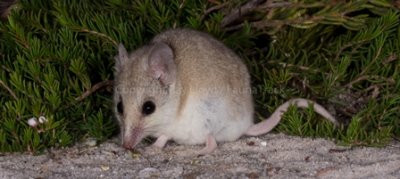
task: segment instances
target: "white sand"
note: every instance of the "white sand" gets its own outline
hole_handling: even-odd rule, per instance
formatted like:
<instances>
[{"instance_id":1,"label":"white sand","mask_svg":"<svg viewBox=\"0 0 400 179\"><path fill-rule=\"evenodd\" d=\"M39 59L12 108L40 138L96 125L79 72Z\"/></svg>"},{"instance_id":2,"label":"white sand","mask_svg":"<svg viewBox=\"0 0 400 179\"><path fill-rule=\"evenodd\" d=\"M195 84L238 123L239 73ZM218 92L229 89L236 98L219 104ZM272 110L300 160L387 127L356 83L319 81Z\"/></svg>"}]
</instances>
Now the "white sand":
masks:
<instances>
[{"instance_id":1,"label":"white sand","mask_svg":"<svg viewBox=\"0 0 400 179\"><path fill-rule=\"evenodd\" d=\"M235 142L219 144L218 150L209 155L196 157L187 154L199 149L203 146L178 146L170 142L163 151L140 149L142 153L138 154L123 150L113 139L96 147L92 147L82 144L66 149L51 150L41 155L35 156L27 154L7 154L0 157L0 178L149 178L167 177L184 178L219 178L223 177L250 178L365 178L400 178L400 142L393 142L384 148L359 147L353 148L338 146L332 142L322 139L316 139L293 137L281 134L268 134L261 137L246 137ZM266 142L267 146L262 146L262 142Z\"/></svg>"}]
</instances>

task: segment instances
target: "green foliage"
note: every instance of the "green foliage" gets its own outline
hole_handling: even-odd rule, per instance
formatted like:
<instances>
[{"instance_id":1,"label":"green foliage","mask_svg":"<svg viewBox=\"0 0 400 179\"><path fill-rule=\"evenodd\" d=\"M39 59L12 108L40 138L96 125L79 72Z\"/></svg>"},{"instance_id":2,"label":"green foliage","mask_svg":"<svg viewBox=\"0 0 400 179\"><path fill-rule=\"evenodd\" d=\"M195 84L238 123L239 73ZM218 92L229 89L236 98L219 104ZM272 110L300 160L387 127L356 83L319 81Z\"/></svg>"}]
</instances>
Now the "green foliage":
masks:
<instances>
[{"instance_id":1,"label":"green foliage","mask_svg":"<svg viewBox=\"0 0 400 179\"><path fill-rule=\"evenodd\" d=\"M330 125L319 122L314 125L307 125L311 120L301 115L299 116L289 111L278 130L297 135L333 137L347 145L364 145L381 146L389 142L392 137L399 137L400 126L398 116L400 115L399 108L400 104L399 100L399 70L400 64L398 55L400 54L399 41L400 37L399 18L399 12L389 11L381 17L368 18L365 23L359 31L347 31L339 27L322 25L302 30L295 28L288 28L276 34L276 39L269 47L270 49L264 58L266 67L270 72L262 72L256 67L257 63L251 65L259 75L269 77L257 83L274 90L269 93L264 93L258 103L271 106L270 111L283 102L282 98L286 99L291 96L304 96L328 102L327 106L332 105L337 109L337 114L345 115L337 118L349 124L332 132ZM318 128L326 131L319 134Z\"/></svg>"},{"instance_id":2,"label":"green foliage","mask_svg":"<svg viewBox=\"0 0 400 179\"><path fill-rule=\"evenodd\" d=\"M275 1L270 1L262 5L254 10L254 14L257 16L261 16L261 18L255 18L258 19L250 24L256 28L266 30L269 34L273 34L279 32L279 30L287 25L298 28L305 29L315 27L321 24L340 26L350 30L359 30L364 25L370 14L361 11L368 11L375 14L382 15L386 13L392 6L387 0L376 0L338 1L325 0L319 1L281 1L277 0Z\"/></svg>"},{"instance_id":3,"label":"green foliage","mask_svg":"<svg viewBox=\"0 0 400 179\"><path fill-rule=\"evenodd\" d=\"M111 116L105 117L100 109L97 114L93 114L89 116L85 124L82 125L82 130L87 131L89 135L94 137L98 140L103 141L113 135L114 135L113 131L117 126L112 121Z\"/></svg>"},{"instance_id":4,"label":"green foliage","mask_svg":"<svg viewBox=\"0 0 400 179\"><path fill-rule=\"evenodd\" d=\"M12 12L7 21L0 22L0 130L0 151L29 151L34 153L49 147L64 147L89 136L103 141L116 133L116 127L112 112L111 87L105 87L88 95L84 95L100 82L113 79L113 58L116 53L116 45L121 42L129 49L133 49L144 44L154 35L168 28L181 27L189 27L209 32L240 54L246 61L252 74L257 107L272 111L285 100L296 96L309 97L337 109L345 109L336 113L339 118L348 119L349 125L335 128L329 123L323 120L310 109L303 111L291 109L277 129L294 135L321 136L333 138L350 145L383 145L393 136L400 137L399 111L400 95L399 68L400 42L399 13L386 1L355 1L333 4L328 1L289 1L291 6L279 6L257 10L259 22L247 21L241 24L237 30L229 30L221 27L221 23L229 12L241 5L241 1L209 1L187 0L157 1L144 0L130 1L126 0L72 1L20 0L18 6ZM48 120L33 127L28 125L27 120L42 117ZM224 8L205 14L207 9L222 4ZM355 106L355 110L347 113L348 106ZM362 101L349 105L348 101ZM270 1L278 5L282 1Z\"/></svg>"},{"instance_id":5,"label":"green foliage","mask_svg":"<svg viewBox=\"0 0 400 179\"><path fill-rule=\"evenodd\" d=\"M309 108L303 113L292 106L284 115L284 118L286 121L284 125L278 125L276 129L283 131L287 131L287 133L291 135L310 136L321 136L330 138L334 138L336 133L335 126L331 122L324 120L320 117L317 117L315 112L314 112L313 108Z\"/></svg>"}]
</instances>

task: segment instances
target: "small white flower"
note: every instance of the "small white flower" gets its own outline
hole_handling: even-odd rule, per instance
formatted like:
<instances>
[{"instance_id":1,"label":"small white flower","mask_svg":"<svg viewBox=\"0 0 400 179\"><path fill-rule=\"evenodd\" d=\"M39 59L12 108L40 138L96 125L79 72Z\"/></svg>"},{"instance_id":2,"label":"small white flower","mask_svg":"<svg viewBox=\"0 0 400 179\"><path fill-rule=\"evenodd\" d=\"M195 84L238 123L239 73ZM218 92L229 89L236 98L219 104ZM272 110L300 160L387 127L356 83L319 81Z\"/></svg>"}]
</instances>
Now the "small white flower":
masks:
<instances>
[{"instance_id":1,"label":"small white flower","mask_svg":"<svg viewBox=\"0 0 400 179\"><path fill-rule=\"evenodd\" d=\"M261 141L261 146L266 147L267 146L267 142L263 141L262 143Z\"/></svg>"},{"instance_id":2,"label":"small white flower","mask_svg":"<svg viewBox=\"0 0 400 179\"><path fill-rule=\"evenodd\" d=\"M36 127L38 124L36 117L31 117L33 118L28 119L27 124L28 122L28 125L32 127Z\"/></svg>"},{"instance_id":3,"label":"small white flower","mask_svg":"<svg viewBox=\"0 0 400 179\"><path fill-rule=\"evenodd\" d=\"M43 123L48 122L48 119L46 117L42 116L40 116L39 119L39 123Z\"/></svg>"},{"instance_id":4,"label":"small white flower","mask_svg":"<svg viewBox=\"0 0 400 179\"><path fill-rule=\"evenodd\" d=\"M103 171L107 171L111 168L109 166L103 165L102 164L101 168Z\"/></svg>"},{"instance_id":5,"label":"small white flower","mask_svg":"<svg viewBox=\"0 0 400 179\"><path fill-rule=\"evenodd\" d=\"M97 145L97 143L96 139L92 138L87 138L85 142L84 141L85 145L92 147Z\"/></svg>"}]
</instances>

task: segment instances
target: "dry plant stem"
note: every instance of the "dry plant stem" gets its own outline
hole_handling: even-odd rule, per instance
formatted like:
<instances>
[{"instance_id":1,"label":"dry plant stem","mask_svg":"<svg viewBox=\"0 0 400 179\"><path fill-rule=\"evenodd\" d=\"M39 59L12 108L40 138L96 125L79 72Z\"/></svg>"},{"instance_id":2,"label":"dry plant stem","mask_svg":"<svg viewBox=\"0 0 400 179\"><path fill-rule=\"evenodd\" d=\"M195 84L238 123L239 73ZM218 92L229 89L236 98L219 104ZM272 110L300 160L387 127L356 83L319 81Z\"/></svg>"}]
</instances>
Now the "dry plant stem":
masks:
<instances>
[{"instance_id":1,"label":"dry plant stem","mask_svg":"<svg viewBox=\"0 0 400 179\"><path fill-rule=\"evenodd\" d=\"M241 24L236 25L234 26L226 27L223 29L227 32L236 31L241 29L242 27L243 29L244 24L243 23Z\"/></svg>"},{"instance_id":2,"label":"dry plant stem","mask_svg":"<svg viewBox=\"0 0 400 179\"><path fill-rule=\"evenodd\" d=\"M1 19L6 20L8 17L12 8L13 8L13 6L16 2L16 0L3 0L1 1L0 2L0 13Z\"/></svg>"},{"instance_id":3,"label":"dry plant stem","mask_svg":"<svg viewBox=\"0 0 400 179\"><path fill-rule=\"evenodd\" d=\"M223 3L219 5L214 6L210 8L205 11L201 18L201 22L204 22L205 18L211 13L215 11L217 11L223 8L227 5L228 5L228 2L224 2L226 3Z\"/></svg>"},{"instance_id":4,"label":"dry plant stem","mask_svg":"<svg viewBox=\"0 0 400 179\"><path fill-rule=\"evenodd\" d=\"M382 63L384 64L388 64L396 60L399 60L398 56L396 54L392 54Z\"/></svg>"},{"instance_id":5,"label":"dry plant stem","mask_svg":"<svg viewBox=\"0 0 400 179\"><path fill-rule=\"evenodd\" d=\"M290 2L281 2L269 3L269 2L261 5L256 9L259 10L264 10L274 8L308 8L323 7L328 5L326 3L318 2L317 2L313 4L294 3Z\"/></svg>"},{"instance_id":6,"label":"dry plant stem","mask_svg":"<svg viewBox=\"0 0 400 179\"><path fill-rule=\"evenodd\" d=\"M388 78L389 79L380 76L374 75L363 75L365 76L360 76L354 80L345 85L348 88L352 88L352 87L354 84L359 82L362 81L370 79L380 79L386 81L390 84L394 84L395 83L394 79Z\"/></svg>"},{"instance_id":7,"label":"dry plant stem","mask_svg":"<svg viewBox=\"0 0 400 179\"><path fill-rule=\"evenodd\" d=\"M337 110L341 113L339 114L345 115L345 116L350 118L354 116L356 112L353 112L347 108L343 109L338 108Z\"/></svg>"},{"instance_id":8,"label":"dry plant stem","mask_svg":"<svg viewBox=\"0 0 400 179\"><path fill-rule=\"evenodd\" d=\"M312 17L296 18L298 19L288 20L268 20L268 19L250 23L251 26L256 28L258 29L262 29L266 27L278 27L286 25L297 24L301 24L305 22L314 21L312 22L317 22L323 19L323 17L313 16Z\"/></svg>"},{"instance_id":9,"label":"dry plant stem","mask_svg":"<svg viewBox=\"0 0 400 179\"><path fill-rule=\"evenodd\" d=\"M284 68L288 67L292 67L297 68L303 71L308 71L314 73L324 73L320 70L316 69L311 69L310 67L297 65L286 63L274 60L268 60L268 62L266 63L273 64L277 64L283 67ZM323 74L328 75L330 74L325 72L325 73Z\"/></svg>"},{"instance_id":10,"label":"dry plant stem","mask_svg":"<svg viewBox=\"0 0 400 179\"><path fill-rule=\"evenodd\" d=\"M323 19L323 17L318 17L314 16L314 17L305 18L301 18L290 20L268 20L268 19L250 23L250 26L260 30L264 29L266 27L281 27L285 25L296 24L300 24L304 22L313 21L317 22ZM242 23L240 24L228 27L225 28L226 31L232 31L240 29L245 25Z\"/></svg>"},{"instance_id":11,"label":"dry plant stem","mask_svg":"<svg viewBox=\"0 0 400 179\"><path fill-rule=\"evenodd\" d=\"M293 3L289 2L278 2L274 3L260 0L254 0L250 1L230 14L225 17L222 21L222 27L225 27L241 18L242 16L246 15L251 12L256 10L259 11L264 11L269 9L278 8L305 8L322 7L327 5L319 2L312 4ZM267 20L263 20L259 22L255 22L251 23L252 26L261 29L265 27L268 27L283 26L281 25L300 23L307 21L318 21L323 19L323 17L311 17L309 18L296 19L289 21ZM243 24L239 24L234 26L226 28L227 31L237 30L243 27Z\"/></svg>"},{"instance_id":12,"label":"dry plant stem","mask_svg":"<svg viewBox=\"0 0 400 179\"><path fill-rule=\"evenodd\" d=\"M242 6L235 10L230 14L228 15L222 20L221 25L223 27L225 27L234 22L238 19L244 15L246 15L256 8L259 5L266 2L266 0L250 0Z\"/></svg>"},{"instance_id":13,"label":"dry plant stem","mask_svg":"<svg viewBox=\"0 0 400 179\"><path fill-rule=\"evenodd\" d=\"M380 93L379 91L379 87L378 85L375 85L371 86L364 90L367 92L371 90L373 90L371 95L370 98L371 99L376 99Z\"/></svg>"},{"instance_id":14,"label":"dry plant stem","mask_svg":"<svg viewBox=\"0 0 400 179\"><path fill-rule=\"evenodd\" d=\"M3 65L2 65L1 68L6 71L9 72L13 71L9 69L5 66Z\"/></svg>"},{"instance_id":15,"label":"dry plant stem","mask_svg":"<svg viewBox=\"0 0 400 179\"><path fill-rule=\"evenodd\" d=\"M84 32L92 34L105 38L110 41L117 47L118 45L118 43L110 37L105 34L98 32L87 29L80 29L81 32Z\"/></svg>"},{"instance_id":16,"label":"dry plant stem","mask_svg":"<svg viewBox=\"0 0 400 179\"><path fill-rule=\"evenodd\" d=\"M15 36L16 41L20 43L24 48L29 49L30 49L30 48L29 44L18 36Z\"/></svg>"},{"instance_id":17,"label":"dry plant stem","mask_svg":"<svg viewBox=\"0 0 400 179\"><path fill-rule=\"evenodd\" d=\"M182 10L185 4L186 0L182 0L182 1L179 5L178 12L177 13L177 17L174 23L173 24L173 28L176 28L177 26L179 17L181 16Z\"/></svg>"},{"instance_id":18,"label":"dry plant stem","mask_svg":"<svg viewBox=\"0 0 400 179\"><path fill-rule=\"evenodd\" d=\"M103 81L98 83L93 86L92 87L92 88L83 93L81 96L76 98L75 100L80 101L81 101L92 94L93 93L102 88L106 86L111 86L113 85L113 81L109 80L105 80L107 81Z\"/></svg>"},{"instance_id":19,"label":"dry plant stem","mask_svg":"<svg viewBox=\"0 0 400 179\"><path fill-rule=\"evenodd\" d=\"M293 86L294 86L298 89L303 93L306 94L310 94L311 91L311 94L313 90L312 89L310 86L308 81L306 77L302 79L298 76L293 76L294 81ZM312 100L314 100L313 98Z\"/></svg>"},{"instance_id":20,"label":"dry plant stem","mask_svg":"<svg viewBox=\"0 0 400 179\"><path fill-rule=\"evenodd\" d=\"M10 9L5 9L4 12L1 13L1 19L5 20L6 18L7 20L8 15L9 17Z\"/></svg>"},{"instance_id":21,"label":"dry plant stem","mask_svg":"<svg viewBox=\"0 0 400 179\"><path fill-rule=\"evenodd\" d=\"M15 100L19 100L18 99L14 92L1 80L0 81L0 85L4 87L10 94Z\"/></svg>"}]
</instances>

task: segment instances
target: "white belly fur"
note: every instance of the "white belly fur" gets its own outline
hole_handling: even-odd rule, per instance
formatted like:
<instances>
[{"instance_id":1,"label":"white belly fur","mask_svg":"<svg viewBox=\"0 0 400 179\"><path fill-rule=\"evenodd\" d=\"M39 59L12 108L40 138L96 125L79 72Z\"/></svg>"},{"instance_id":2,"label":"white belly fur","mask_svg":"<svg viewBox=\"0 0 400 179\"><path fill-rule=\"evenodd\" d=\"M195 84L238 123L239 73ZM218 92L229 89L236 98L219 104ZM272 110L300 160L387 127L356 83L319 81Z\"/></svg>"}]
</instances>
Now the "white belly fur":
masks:
<instances>
[{"instance_id":1,"label":"white belly fur","mask_svg":"<svg viewBox=\"0 0 400 179\"><path fill-rule=\"evenodd\" d=\"M165 126L163 133L179 144L204 144L209 133L219 142L222 141L233 141L239 138L253 123L252 119L253 115L251 111L243 111L244 108L238 109L234 111L228 111L232 110L232 106L228 106L227 102L216 98L208 98L204 100L193 99L193 97L188 99L186 106L181 113L170 126Z\"/></svg>"}]
</instances>

